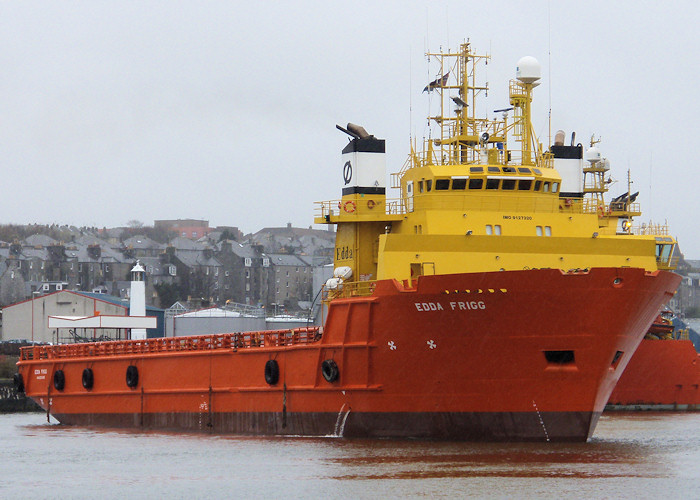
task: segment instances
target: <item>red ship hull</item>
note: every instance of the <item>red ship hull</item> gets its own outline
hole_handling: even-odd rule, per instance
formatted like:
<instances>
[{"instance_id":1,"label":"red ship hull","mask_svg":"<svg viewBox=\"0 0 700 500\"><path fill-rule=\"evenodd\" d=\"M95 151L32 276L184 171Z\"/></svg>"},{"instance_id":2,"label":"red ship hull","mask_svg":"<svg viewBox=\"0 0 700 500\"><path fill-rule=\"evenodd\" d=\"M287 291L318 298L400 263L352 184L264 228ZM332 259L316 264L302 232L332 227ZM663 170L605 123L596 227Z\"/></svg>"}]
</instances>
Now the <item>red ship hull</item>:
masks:
<instances>
[{"instance_id":1,"label":"red ship hull","mask_svg":"<svg viewBox=\"0 0 700 500\"><path fill-rule=\"evenodd\" d=\"M243 434L308 435L337 435L347 437L406 437L463 440L516 441L585 441L592 433L614 385L660 308L671 296L681 278L670 272L604 268L572 273L549 269L420 277L416 288L405 288L394 280L379 281L371 296L332 300L322 337L293 341L299 334L259 333L262 346L257 346L256 334L247 334L245 343L226 335L27 348L19 363L27 394L64 424L199 430ZM328 383L321 370L324 360L334 360L340 374ZM266 383L265 364L274 359L279 367L279 382ZM124 384L129 365L138 367L138 385L131 389ZM87 391L81 383L81 375L87 367L94 373L94 386ZM64 389L55 390L52 377L58 369L66 376Z\"/></svg>"},{"instance_id":2,"label":"red ship hull","mask_svg":"<svg viewBox=\"0 0 700 500\"><path fill-rule=\"evenodd\" d=\"M611 396L606 410L700 410L700 356L690 340L653 340L645 339L641 343L621 377Z\"/></svg>"}]
</instances>

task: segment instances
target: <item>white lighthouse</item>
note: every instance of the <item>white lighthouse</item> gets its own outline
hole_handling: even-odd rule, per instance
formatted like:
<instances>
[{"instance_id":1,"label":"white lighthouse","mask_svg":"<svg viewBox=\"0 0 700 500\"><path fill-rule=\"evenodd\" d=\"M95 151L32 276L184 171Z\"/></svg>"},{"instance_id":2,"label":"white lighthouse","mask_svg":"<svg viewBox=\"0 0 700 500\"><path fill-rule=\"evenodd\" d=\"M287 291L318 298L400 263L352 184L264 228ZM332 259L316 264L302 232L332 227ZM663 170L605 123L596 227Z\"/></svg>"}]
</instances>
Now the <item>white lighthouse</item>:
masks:
<instances>
[{"instance_id":1,"label":"white lighthouse","mask_svg":"<svg viewBox=\"0 0 700 500\"><path fill-rule=\"evenodd\" d=\"M144 317L146 312L145 301L145 271L138 260L131 271L130 309L130 316L135 316ZM131 339L136 340L147 339L146 329L138 328L131 328Z\"/></svg>"}]
</instances>

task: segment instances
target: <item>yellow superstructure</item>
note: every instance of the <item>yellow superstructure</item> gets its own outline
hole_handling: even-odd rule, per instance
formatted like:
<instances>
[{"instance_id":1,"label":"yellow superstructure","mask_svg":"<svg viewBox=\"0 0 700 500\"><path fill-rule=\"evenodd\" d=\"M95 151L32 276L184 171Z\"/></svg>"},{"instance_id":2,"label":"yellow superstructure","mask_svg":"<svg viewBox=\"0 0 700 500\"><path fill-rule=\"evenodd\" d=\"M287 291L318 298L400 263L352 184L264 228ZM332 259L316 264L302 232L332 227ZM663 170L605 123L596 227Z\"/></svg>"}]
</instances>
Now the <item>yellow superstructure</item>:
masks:
<instances>
[{"instance_id":1,"label":"yellow superstructure","mask_svg":"<svg viewBox=\"0 0 700 500\"><path fill-rule=\"evenodd\" d=\"M629 192L607 204L603 196L607 190L609 163L599 155L593 140L584 160L582 145L556 146L545 151L532 132L530 110L533 89L539 78L539 67L533 58L524 58L519 62L518 79L510 82L510 108L503 110L503 120L489 120L475 117L475 99L487 87L477 85L476 65L489 57L472 53L469 43L463 43L457 53L428 54L440 64L439 76L424 89L440 95L440 114L429 118L439 127L439 137L428 139L422 152L412 152L402 170L391 177L392 187L400 189L400 197L388 200L380 182L364 182L360 177L343 190L343 199L320 203L320 213L314 222L337 224L335 267L351 269L350 282L393 278L410 282L420 275L460 273L538 268L581 269L596 267L634 267L648 270L671 269L675 242L665 226L634 228L631 219L641 213ZM383 141L346 131L354 138L344 152L346 186L354 168L361 173L362 163L367 157L374 167L383 151ZM519 143L518 149L508 149L509 136ZM557 170L558 162L567 167L566 176ZM506 113L513 111L510 122Z\"/></svg>"}]
</instances>

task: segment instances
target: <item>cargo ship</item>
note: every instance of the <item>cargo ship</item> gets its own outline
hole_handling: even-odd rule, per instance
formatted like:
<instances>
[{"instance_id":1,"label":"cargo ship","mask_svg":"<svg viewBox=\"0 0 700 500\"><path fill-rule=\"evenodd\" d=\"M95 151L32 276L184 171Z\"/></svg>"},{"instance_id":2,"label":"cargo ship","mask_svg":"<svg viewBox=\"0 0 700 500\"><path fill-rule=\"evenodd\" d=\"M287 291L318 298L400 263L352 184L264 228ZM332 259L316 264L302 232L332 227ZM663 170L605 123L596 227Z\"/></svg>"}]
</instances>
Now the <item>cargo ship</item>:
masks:
<instances>
[{"instance_id":1,"label":"cargo ship","mask_svg":"<svg viewBox=\"0 0 700 500\"><path fill-rule=\"evenodd\" d=\"M488 119L477 116L476 104L489 87L476 76L490 56L477 54L466 41L458 50L426 54L436 76L421 94L431 102L431 132L419 149L413 139L406 164L389 179L398 197L387 198L385 142L353 124L338 128L349 135L337 170L342 198L319 203L315 223L337 225L333 277L325 284L324 299L327 309L323 326L274 331L34 347L22 350L17 384L62 424L197 430L235 434L418 438L484 441L586 441L591 435L615 384L661 306L671 297L680 279L672 270L675 241L666 231L635 228L631 219L640 212L632 197L605 202L610 165L596 146L564 145L562 134L546 149L535 138L530 122L533 91L540 78L540 64L530 56L521 59L509 88L509 105Z\"/></svg>"},{"instance_id":2,"label":"cargo ship","mask_svg":"<svg viewBox=\"0 0 700 500\"><path fill-rule=\"evenodd\" d=\"M606 410L671 410L696 411L700 410L700 354L688 336L689 329L675 329L671 313L667 311L658 316L630 360L610 397Z\"/></svg>"}]
</instances>

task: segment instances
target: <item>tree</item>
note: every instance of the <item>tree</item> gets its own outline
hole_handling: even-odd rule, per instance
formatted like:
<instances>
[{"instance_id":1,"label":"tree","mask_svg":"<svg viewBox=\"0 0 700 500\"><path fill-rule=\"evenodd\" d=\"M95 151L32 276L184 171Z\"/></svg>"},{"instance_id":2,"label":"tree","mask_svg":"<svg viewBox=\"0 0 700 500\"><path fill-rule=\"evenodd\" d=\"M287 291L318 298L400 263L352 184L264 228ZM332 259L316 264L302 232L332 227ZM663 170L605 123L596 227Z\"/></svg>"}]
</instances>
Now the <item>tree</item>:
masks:
<instances>
[{"instance_id":1,"label":"tree","mask_svg":"<svg viewBox=\"0 0 700 500\"><path fill-rule=\"evenodd\" d=\"M232 240L237 241L237 235L232 234L228 229L224 229L220 236L219 241Z\"/></svg>"},{"instance_id":2,"label":"tree","mask_svg":"<svg viewBox=\"0 0 700 500\"><path fill-rule=\"evenodd\" d=\"M144 223L138 220L133 219L127 222L127 227L134 229L142 228L144 225Z\"/></svg>"},{"instance_id":3,"label":"tree","mask_svg":"<svg viewBox=\"0 0 700 500\"><path fill-rule=\"evenodd\" d=\"M153 286L158 294L161 309L162 308L167 308L171 306L176 302L182 298L181 289L177 284L169 284L164 283Z\"/></svg>"}]
</instances>

